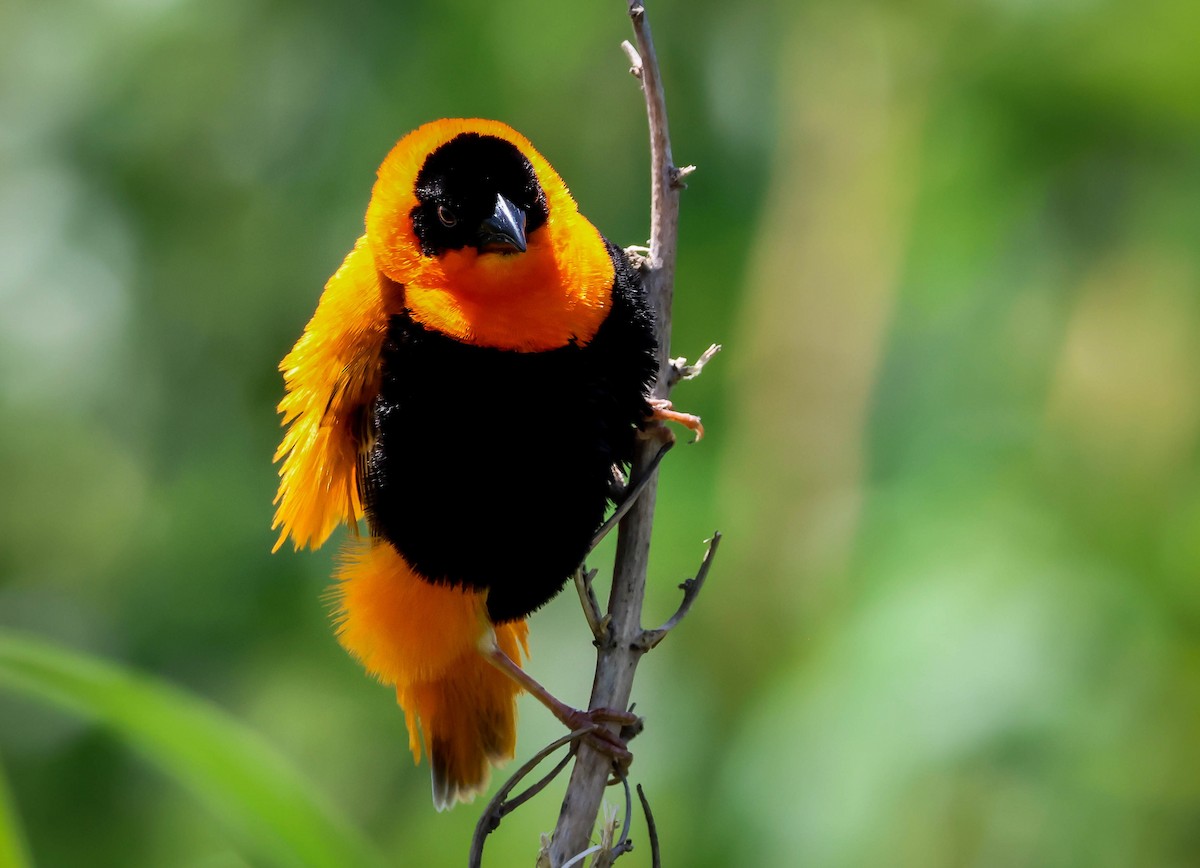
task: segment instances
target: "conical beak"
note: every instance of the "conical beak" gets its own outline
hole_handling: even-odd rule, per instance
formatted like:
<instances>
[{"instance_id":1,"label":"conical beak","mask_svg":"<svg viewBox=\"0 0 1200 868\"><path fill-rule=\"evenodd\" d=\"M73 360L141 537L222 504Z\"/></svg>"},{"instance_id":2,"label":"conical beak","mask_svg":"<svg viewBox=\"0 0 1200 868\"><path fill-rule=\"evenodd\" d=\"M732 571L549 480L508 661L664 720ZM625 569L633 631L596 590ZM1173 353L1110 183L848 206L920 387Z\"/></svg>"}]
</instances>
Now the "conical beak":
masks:
<instances>
[{"instance_id":1,"label":"conical beak","mask_svg":"<svg viewBox=\"0 0 1200 868\"><path fill-rule=\"evenodd\" d=\"M524 253L527 248L525 231L526 215L521 209L502 195L498 195L493 214L481 223L477 246L481 252L489 252Z\"/></svg>"}]
</instances>

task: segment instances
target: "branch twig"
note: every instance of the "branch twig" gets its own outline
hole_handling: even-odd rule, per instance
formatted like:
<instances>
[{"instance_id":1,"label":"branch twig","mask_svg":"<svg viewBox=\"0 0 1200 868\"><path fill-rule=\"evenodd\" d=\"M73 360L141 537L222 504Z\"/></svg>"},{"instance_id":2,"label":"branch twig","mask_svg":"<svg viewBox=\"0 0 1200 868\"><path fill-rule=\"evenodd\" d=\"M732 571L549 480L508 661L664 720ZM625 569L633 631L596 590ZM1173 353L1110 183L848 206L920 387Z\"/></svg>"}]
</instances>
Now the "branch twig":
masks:
<instances>
[{"instance_id":1,"label":"branch twig","mask_svg":"<svg viewBox=\"0 0 1200 868\"><path fill-rule=\"evenodd\" d=\"M593 861L591 868L609 868L621 855L632 850L633 845L629 835L632 819L632 796L627 775L623 770L619 778L624 790L625 804L625 816L620 836L614 845L611 839L611 830L607 821L605 825L605 833L602 837L600 850ZM612 820L615 824L615 815Z\"/></svg>"},{"instance_id":2,"label":"branch twig","mask_svg":"<svg viewBox=\"0 0 1200 868\"><path fill-rule=\"evenodd\" d=\"M597 643L603 642L607 627L607 622L601 612L600 607L592 586L592 582L596 574L596 570L587 570L586 565L582 565L574 574L574 582L587 621Z\"/></svg>"},{"instance_id":3,"label":"branch twig","mask_svg":"<svg viewBox=\"0 0 1200 868\"><path fill-rule=\"evenodd\" d=\"M483 850L487 836L498 827L503 817L537 794L564 769L574 752L574 745L590 731L592 727L585 727L566 734L552 742L533 756L510 777L488 804L476 825L469 857L469 868L478 868L481 864ZM507 800L508 794L550 754L569 743L573 745L572 750L544 777L512 800Z\"/></svg>"},{"instance_id":4,"label":"branch twig","mask_svg":"<svg viewBox=\"0 0 1200 868\"><path fill-rule=\"evenodd\" d=\"M686 616L703 586L706 579L721 538L720 532L714 532L695 578L685 580L680 586L684 593L682 602L676 612L659 628L644 631L641 638L643 649L649 651L658 645L666 636Z\"/></svg>"},{"instance_id":5,"label":"branch twig","mask_svg":"<svg viewBox=\"0 0 1200 868\"><path fill-rule=\"evenodd\" d=\"M661 868L660 848L656 824L646 796L642 787L639 783L636 788L647 824L648 835L650 840L652 860L652 868Z\"/></svg>"}]
</instances>

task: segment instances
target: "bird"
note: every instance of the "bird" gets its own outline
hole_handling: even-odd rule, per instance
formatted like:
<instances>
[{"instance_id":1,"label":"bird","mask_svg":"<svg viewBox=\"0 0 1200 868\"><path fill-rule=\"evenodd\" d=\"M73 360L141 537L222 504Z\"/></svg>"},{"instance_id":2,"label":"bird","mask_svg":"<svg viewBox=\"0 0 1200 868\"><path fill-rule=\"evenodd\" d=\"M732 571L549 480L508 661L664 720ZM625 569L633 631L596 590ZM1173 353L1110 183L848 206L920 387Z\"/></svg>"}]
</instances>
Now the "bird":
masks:
<instances>
[{"instance_id":1,"label":"bird","mask_svg":"<svg viewBox=\"0 0 1200 868\"><path fill-rule=\"evenodd\" d=\"M515 754L517 695L528 689L569 727L600 720L627 722L621 710L578 711L552 697L520 665L529 655L527 618L557 594L581 563L612 502L615 474L630 463L638 434L655 420L683 421L700 434L699 420L648 397L658 370L654 321L637 268L585 218L559 175L524 136L502 122L475 118L434 120L401 137L380 165L366 211L365 231L325 286L315 312L280 367L286 391L278 406L285 432L275 456L280 476L274 520L277 550L290 538L296 549L321 547L340 524L352 529L333 576L337 639L373 676L396 691L414 761L429 756L434 804L440 811L483 791L492 771ZM607 735L609 751L622 753L619 737Z\"/></svg>"}]
</instances>

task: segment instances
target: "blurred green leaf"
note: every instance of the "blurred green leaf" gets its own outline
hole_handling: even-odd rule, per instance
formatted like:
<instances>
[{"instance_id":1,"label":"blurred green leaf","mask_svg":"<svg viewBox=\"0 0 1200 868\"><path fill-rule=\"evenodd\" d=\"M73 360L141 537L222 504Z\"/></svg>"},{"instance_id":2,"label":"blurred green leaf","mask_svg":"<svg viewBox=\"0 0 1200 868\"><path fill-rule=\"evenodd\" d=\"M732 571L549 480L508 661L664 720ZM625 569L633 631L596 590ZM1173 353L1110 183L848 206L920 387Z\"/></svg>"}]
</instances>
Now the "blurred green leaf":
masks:
<instances>
[{"instance_id":1,"label":"blurred green leaf","mask_svg":"<svg viewBox=\"0 0 1200 868\"><path fill-rule=\"evenodd\" d=\"M26 848L24 836L16 808L3 773L2 767L0 767L0 868L29 868L32 864Z\"/></svg>"},{"instance_id":2,"label":"blurred green leaf","mask_svg":"<svg viewBox=\"0 0 1200 868\"><path fill-rule=\"evenodd\" d=\"M105 724L208 805L258 856L280 866L354 866L382 864L373 850L280 755L251 732L210 704L163 683L10 631L0 631L0 684L46 700ZM0 801L0 842L12 820ZM22 865L17 851L11 864Z\"/></svg>"}]
</instances>

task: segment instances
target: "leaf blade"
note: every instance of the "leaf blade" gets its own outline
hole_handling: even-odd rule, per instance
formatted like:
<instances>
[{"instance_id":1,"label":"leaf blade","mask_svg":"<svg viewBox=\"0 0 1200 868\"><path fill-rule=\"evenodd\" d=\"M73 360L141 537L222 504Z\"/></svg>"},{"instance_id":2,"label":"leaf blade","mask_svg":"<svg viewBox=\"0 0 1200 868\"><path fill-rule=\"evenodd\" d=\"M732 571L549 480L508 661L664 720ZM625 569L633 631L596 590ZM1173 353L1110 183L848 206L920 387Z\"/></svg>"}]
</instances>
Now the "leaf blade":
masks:
<instances>
[{"instance_id":1,"label":"leaf blade","mask_svg":"<svg viewBox=\"0 0 1200 868\"><path fill-rule=\"evenodd\" d=\"M282 756L261 738L214 705L163 682L13 631L0 630L0 685L58 705L107 726L173 779L185 787L235 832L236 836L258 855L277 865L298 868L334 868L382 865L381 857Z\"/></svg>"}]
</instances>

